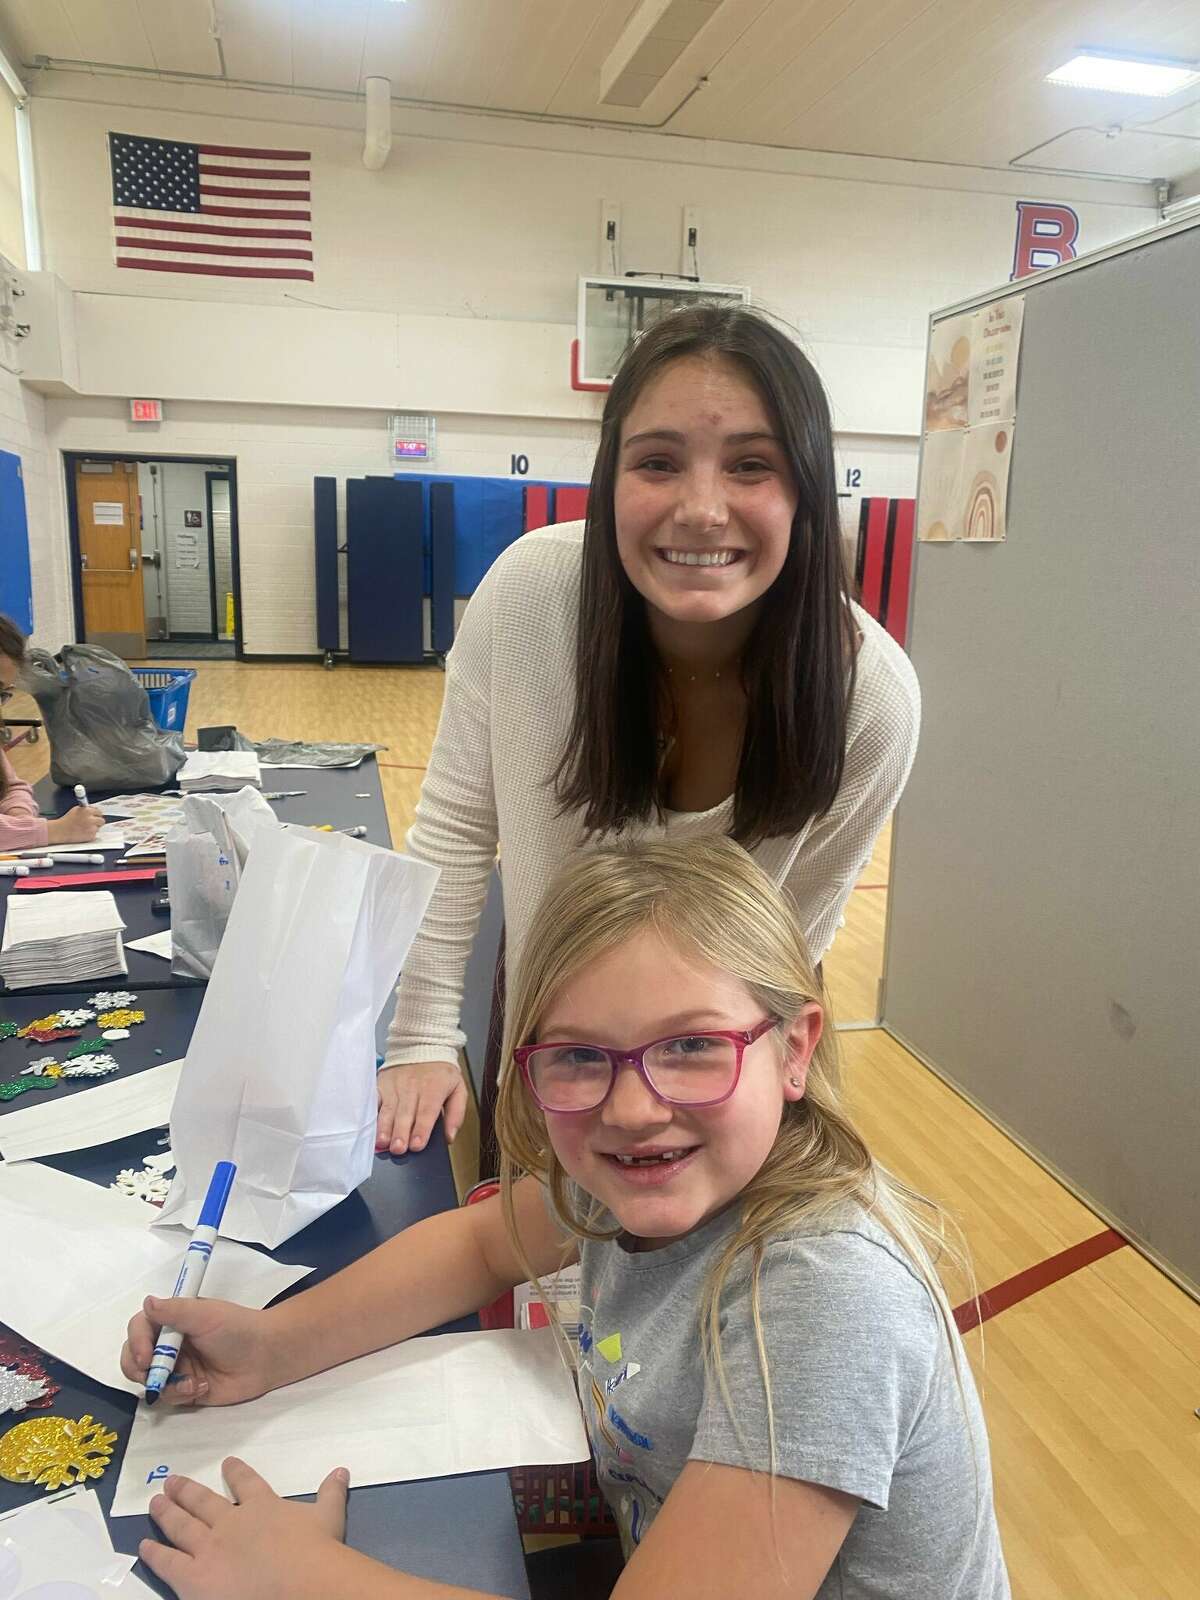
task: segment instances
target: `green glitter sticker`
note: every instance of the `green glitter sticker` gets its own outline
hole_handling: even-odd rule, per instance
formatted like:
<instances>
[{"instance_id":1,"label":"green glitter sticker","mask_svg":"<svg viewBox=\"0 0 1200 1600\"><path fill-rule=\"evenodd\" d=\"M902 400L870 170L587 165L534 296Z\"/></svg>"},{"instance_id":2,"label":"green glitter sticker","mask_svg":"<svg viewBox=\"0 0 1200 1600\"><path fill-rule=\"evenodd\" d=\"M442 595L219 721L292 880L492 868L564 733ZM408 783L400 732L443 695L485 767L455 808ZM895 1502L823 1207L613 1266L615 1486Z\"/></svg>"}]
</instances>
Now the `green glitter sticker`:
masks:
<instances>
[{"instance_id":1,"label":"green glitter sticker","mask_svg":"<svg viewBox=\"0 0 1200 1600\"><path fill-rule=\"evenodd\" d=\"M0 1083L0 1100L7 1101L14 1099L25 1092L30 1086L30 1081L24 1078Z\"/></svg>"},{"instance_id":2,"label":"green glitter sticker","mask_svg":"<svg viewBox=\"0 0 1200 1600\"><path fill-rule=\"evenodd\" d=\"M66 1054L66 1060L90 1054L107 1052L109 1048L108 1042L100 1038L86 1040L81 1039L71 1046Z\"/></svg>"},{"instance_id":3,"label":"green glitter sticker","mask_svg":"<svg viewBox=\"0 0 1200 1600\"><path fill-rule=\"evenodd\" d=\"M19 1030L16 1023L9 1021L0 1021L0 1040L7 1039L16 1036Z\"/></svg>"}]
</instances>

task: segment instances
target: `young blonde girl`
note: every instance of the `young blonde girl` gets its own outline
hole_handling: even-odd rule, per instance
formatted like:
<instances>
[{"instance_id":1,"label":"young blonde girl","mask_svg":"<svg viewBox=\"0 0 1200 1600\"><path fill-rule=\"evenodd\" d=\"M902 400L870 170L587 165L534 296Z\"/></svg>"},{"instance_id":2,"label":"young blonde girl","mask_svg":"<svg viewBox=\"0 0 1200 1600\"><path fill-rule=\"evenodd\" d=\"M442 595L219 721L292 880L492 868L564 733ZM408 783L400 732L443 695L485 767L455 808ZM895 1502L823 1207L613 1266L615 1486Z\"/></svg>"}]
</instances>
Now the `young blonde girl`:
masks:
<instances>
[{"instance_id":1,"label":"young blonde girl","mask_svg":"<svg viewBox=\"0 0 1200 1600\"><path fill-rule=\"evenodd\" d=\"M600 1476L619 1525L627 1563L613 1593L621 1600L753 1596L757 1600L1003 1600L1009 1593L992 1507L987 1442L973 1385L927 1246L938 1240L937 1215L878 1168L838 1104L835 1057L805 944L784 898L738 845L719 837L684 845L652 844L586 853L555 882L534 919L509 1008L507 1053L520 1070L506 1074L496 1117L504 1156L503 1199L418 1224L326 1284L262 1313L213 1302L150 1302L131 1324L122 1368L142 1380L157 1326L170 1320L187 1334L174 1401L226 1404L430 1328L574 1257L582 1264L580 1395ZM226 1464L237 1506L187 1480L170 1479L150 1509L176 1549L146 1541L143 1559L186 1600L278 1594L423 1599L466 1595L377 1565L339 1545L346 1480L331 1473L314 1508L281 1501L243 1462Z\"/></svg>"}]
</instances>

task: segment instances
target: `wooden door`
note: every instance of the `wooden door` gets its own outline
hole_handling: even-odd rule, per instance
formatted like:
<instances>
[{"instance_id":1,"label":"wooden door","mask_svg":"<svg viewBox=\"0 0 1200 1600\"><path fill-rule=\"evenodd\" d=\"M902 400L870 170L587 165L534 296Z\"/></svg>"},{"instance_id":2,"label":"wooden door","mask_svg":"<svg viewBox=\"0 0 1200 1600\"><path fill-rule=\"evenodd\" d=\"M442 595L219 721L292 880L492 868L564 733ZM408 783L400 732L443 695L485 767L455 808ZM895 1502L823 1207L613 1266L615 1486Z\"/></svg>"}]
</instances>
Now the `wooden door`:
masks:
<instances>
[{"instance_id":1,"label":"wooden door","mask_svg":"<svg viewBox=\"0 0 1200 1600\"><path fill-rule=\"evenodd\" d=\"M125 659L143 659L146 651L139 498L137 469L134 463L79 462L76 467L76 488L85 642L100 645Z\"/></svg>"}]
</instances>

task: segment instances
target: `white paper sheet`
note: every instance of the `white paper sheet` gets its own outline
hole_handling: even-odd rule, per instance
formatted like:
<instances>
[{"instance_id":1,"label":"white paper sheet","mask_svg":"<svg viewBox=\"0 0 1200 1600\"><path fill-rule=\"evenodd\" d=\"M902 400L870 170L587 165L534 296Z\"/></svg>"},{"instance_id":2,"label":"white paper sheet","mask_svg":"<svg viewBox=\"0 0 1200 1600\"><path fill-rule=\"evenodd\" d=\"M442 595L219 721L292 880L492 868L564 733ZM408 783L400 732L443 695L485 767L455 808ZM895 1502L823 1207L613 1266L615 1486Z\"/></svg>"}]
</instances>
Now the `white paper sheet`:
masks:
<instances>
[{"instance_id":1,"label":"white paper sheet","mask_svg":"<svg viewBox=\"0 0 1200 1600\"><path fill-rule=\"evenodd\" d=\"M115 1553L98 1496L86 1487L76 1486L0 1515L0 1547L8 1539L10 1554L21 1560L26 1545L47 1545L55 1582L69 1581L66 1568L71 1556L89 1558L109 1578L93 1591L97 1596L117 1600L153 1600L154 1592L128 1570L135 1558ZM3 1580L3 1552L0 1548L0 1597L5 1600L16 1591L5 1588ZM19 1576L24 1584L32 1578L25 1562ZM45 1599L52 1600L53 1590Z\"/></svg>"},{"instance_id":2,"label":"white paper sheet","mask_svg":"<svg viewBox=\"0 0 1200 1600\"><path fill-rule=\"evenodd\" d=\"M137 1395L143 1391L120 1373L119 1358L128 1320L147 1294L169 1295L191 1235L180 1229L150 1228L160 1215L154 1206L33 1162L0 1164L0 1238L4 1239L4 1270L0 1275L0 1321L54 1356L103 1383ZM282 1265L232 1240L220 1239L214 1250L204 1284L204 1294L259 1308L313 1269Z\"/></svg>"},{"instance_id":3,"label":"white paper sheet","mask_svg":"<svg viewBox=\"0 0 1200 1600\"><path fill-rule=\"evenodd\" d=\"M134 941L126 941L125 951L136 950L168 960L172 959L172 931L168 928L161 932L146 936Z\"/></svg>"},{"instance_id":4,"label":"white paper sheet","mask_svg":"<svg viewBox=\"0 0 1200 1600\"><path fill-rule=\"evenodd\" d=\"M0 1116L0 1158L9 1163L87 1148L168 1124L182 1067L182 1060L158 1065L131 1076L100 1083L68 1095L36 1100Z\"/></svg>"},{"instance_id":5,"label":"white paper sheet","mask_svg":"<svg viewBox=\"0 0 1200 1600\"><path fill-rule=\"evenodd\" d=\"M144 1512L167 1471L184 1474L224 1493L220 1464L230 1453L243 1457L283 1496L313 1492L333 1466L347 1466L352 1486L396 1482L531 1464L571 1463L587 1459L588 1445L574 1384L549 1328L535 1332L505 1330L418 1338L362 1358L238 1406L226 1408L138 1408L113 1501L113 1516Z\"/></svg>"}]
</instances>

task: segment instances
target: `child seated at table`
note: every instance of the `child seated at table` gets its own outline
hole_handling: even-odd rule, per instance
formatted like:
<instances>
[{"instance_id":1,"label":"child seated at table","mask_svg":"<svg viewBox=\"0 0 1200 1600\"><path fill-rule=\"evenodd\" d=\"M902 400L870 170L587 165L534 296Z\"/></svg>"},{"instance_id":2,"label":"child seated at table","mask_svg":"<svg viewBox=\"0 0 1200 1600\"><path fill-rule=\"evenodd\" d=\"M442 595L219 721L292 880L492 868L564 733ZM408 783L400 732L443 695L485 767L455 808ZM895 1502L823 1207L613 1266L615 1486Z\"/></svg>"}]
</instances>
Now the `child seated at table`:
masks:
<instances>
[{"instance_id":1,"label":"child seated at table","mask_svg":"<svg viewBox=\"0 0 1200 1600\"><path fill-rule=\"evenodd\" d=\"M186 1334L170 1402L228 1405L448 1321L570 1258L582 1262L580 1395L599 1476L619 1526L627 1562L613 1592L621 1600L660 1600L663 1595L802 1600L1002 1600L1010 1594L993 1511L988 1445L974 1384L933 1259L944 1250L936 1211L875 1164L838 1100L833 1032L825 1031L820 989L790 905L738 844L719 838L586 851L554 883L533 921L513 992L497 1125L504 1157L502 1197L418 1223L324 1284L263 1312L209 1300L149 1300L131 1323L121 1367L132 1380L144 1381L158 1326L168 1322ZM147 1539L141 1557L186 1600L239 1596L465 1597L467 1593L398 1573L340 1545L348 1474L339 1468L323 1482L315 1507L279 1499L245 1462L224 1465L237 1505L186 1478L168 1477L150 1512L174 1548Z\"/></svg>"},{"instance_id":2,"label":"child seated at table","mask_svg":"<svg viewBox=\"0 0 1200 1600\"><path fill-rule=\"evenodd\" d=\"M0 854L29 847L84 844L94 839L104 821L103 813L91 806L73 806L63 816L49 819L41 817L30 785L17 776L4 751L0 746ZM0 708L9 701L17 689L25 656L26 638L9 618L0 614Z\"/></svg>"}]
</instances>

